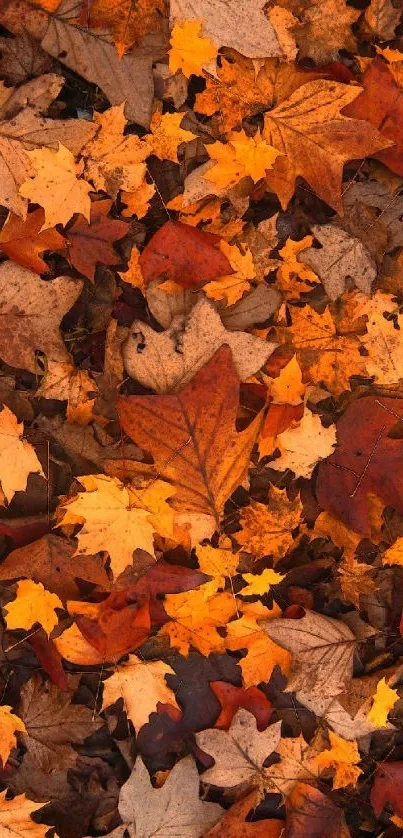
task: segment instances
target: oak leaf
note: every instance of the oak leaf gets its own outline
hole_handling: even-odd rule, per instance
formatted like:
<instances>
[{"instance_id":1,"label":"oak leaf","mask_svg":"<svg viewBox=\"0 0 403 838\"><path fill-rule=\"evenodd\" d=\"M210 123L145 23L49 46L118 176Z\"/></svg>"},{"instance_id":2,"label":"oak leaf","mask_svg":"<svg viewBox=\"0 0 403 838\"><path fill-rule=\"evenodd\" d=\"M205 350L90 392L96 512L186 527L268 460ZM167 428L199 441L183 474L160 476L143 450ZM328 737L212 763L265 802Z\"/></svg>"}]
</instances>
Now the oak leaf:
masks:
<instances>
[{"instance_id":1,"label":"oak leaf","mask_svg":"<svg viewBox=\"0 0 403 838\"><path fill-rule=\"evenodd\" d=\"M239 380L234 367L229 347L222 347L207 364L182 391L174 395L142 396L121 397L118 402L118 410L123 430L152 454L161 478L173 482L175 489L172 505L176 511L204 513L213 516L218 522L226 500L242 480L248 466L250 453L258 431L259 415L244 432L236 432L234 425L238 404ZM206 387L210 393L209 403L205 403ZM202 421L199 409L203 404Z\"/></svg>"},{"instance_id":2,"label":"oak leaf","mask_svg":"<svg viewBox=\"0 0 403 838\"><path fill-rule=\"evenodd\" d=\"M0 483L1 489L7 501L11 501L17 491L26 491L29 474L36 473L44 477L43 471L34 449L23 437L23 423L18 424L16 416L5 405L0 412Z\"/></svg>"},{"instance_id":3,"label":"oak leaf","mask_svg":"<svg viewBox=\"0 0 403 838\"><path fill-rule=\"evenodd\" d=\"M26 730L24 723L20 717L11 712L12 708L8 705L2 705L0 708L0 732L1 736L0 757L3 769L12 750L12 749L16 747L17 742L15 734L18 731L24 733Z\"/></svg>"},{"instance_id":4,"label":"oak leaf","mask_svg":"<svg viewBox=\"0 0 403 838\"><path fill-rule=\"evenodd\" d=\"M174 670L168 665L161 661L144 661L134 655L129 655L128 661L117 665L115 673L104 682L103 700L102 709L107 708L120 698L123 698L124 708L128 716L131 720L137 733L143 725L148 722L150 714L157 711L159 702L173 706L178 707L174 694L165 681L165 675L175 675Z\"/></svg>"},{"instance_id":5,"label":"oak leaf","mask_svg":"<svg viewBox=\"0 0 403 838\"><path fill-rule=\"evenodd\" d=\"M302 507L299 495L291 502L288 497L286 490L280 490L273 486L270 490L267 505L254 501L242 509L240 521L242 529L236 534L236 538L243 551L250 553L257 559L269 555L273 556L275 561L283 557L293 542L292 532L299 524L302 511Z\"/></svg>"},{"instance_id":6,"label":"oak leaf","mask_svg":"<svg viewBox=\"0 0 403 838\"><path fill-rule=\"evenodd\" d=\"M249 787L254 786L264 787L265 781L265 771L263 764L268 756L277 749L281 738L281 721L271 725L263 732L259 733L253 715L244 709L240 709L235 716L228 732L210 728L196 734L196 740L199 747L214 758L216 764L203 773L203 780L218 786L230 788L245 784Z\"/></svg>"},{"instance_id":7,"label":"oak leaf","mask_svg":"<svg viewBox=\"0 0 403 838\"><path fill-rule=\"evenodd\" d=\"M341 110L357 97L359 90L334 81L316 80L303 85L284 102L265 115L265 123L263 135L269 144L275 147L281 154L266 175L268 185L277 194L285 210L294 192L296 177L302 176L319 196L338 212L342 214L341 184L344 164L349 160L373 154L391 143L367 122L361 119L349 119L341 114Z\"/></svg>"},{"instance_id":8,"label":"oak leaf","mask_svg":"<svg viewBox=\"0 0 403 838\"><path fill-rule=\"evenodd\" d=\"M373 697L373 703L366 720L377 727L383 727L387 725L388 714L400 698L397 691L388 686L385 678L382 678L377 685L376 691Z\"/></svg>"},{"instance_id":9,"label":"oak leaf","mask_svg":"<svg viewBox=\"0 0 403 838\"><path fill-rule=\"evenodd\" d=\"M131 774L121 790L119 800L119 812L123 823L129 825L130 833L138 838L166 838L173 827L177 838L201 838L209 828L219 820L224 810L217 804L199 800L199 777L193 757L188 756L178 762L170 773L161 789L153 788L147 770L139 756Z\"/></svg>"},{"instance_id":10,"label":"oak leaf","mask_svg":"<svg viewBox=\"0 0 403 838\"><path fill-rule=\"evenodd\" d=\"M49 266L41 257L45 251L56 251L62 249L65 244L65 240L55 228L43 229L45 218L44 211L41 207L28 215L24 221L11 211L0 233L0 249L11 259L26 268L40 274L49 272Z\"/></svg>"},{"instance_id":11,"label":"oak leaf","mask_svg":"<svg viewBox=\"0 0 403 838\"><path fill-rule=\"evenodd\" d=\"M89 223L82 215L78 216L65 232L67 243L67 257L70 263L84 276L94 282L96 264L100 262L106 265L114 265L122 261L122 257L118 256L112 246L115 241L124 237L128 231L128 225L124 222L107 217L112 204L109 199L93 202L91 206Z\"/></svg>"},{"instance_id":12,"label":"oak leaf","mask_svg":"<svg viewBox=\"0 0 403 838\"><path fill-rule=\"evenodd\" d=\"M35 351L40 350L47 354L48 359L59 361L69 361L69 356L63 342L59 328L60 321L77 300L82 290L82 281L66 276L60 276L46 282L42 280L34 273L8 260L0 265L0 358L11 366L37 373L37 366L35 362Z\"/></svg>"},{"instance_id":13,"label":"oak leaf","mask_svg":"<svg viewBox=\"0 0 403 838\"><path fill-rule=\"evenodd\" d=\"M43 802L37 803L27 799L24 793L9 800L6 799L7 789L0 793L0 826L5 838L14 838L15 835L19 838L45 838L49 828L47 824L39 824L33 821L30 816L45 805Z\"/></svg>"},{"instance_id":14,"label":"oak leaf","mask_svg":"<svg viewBox=\"0 0 403 838\"><path fill-rule=\"evenodd\" d=\"M84 168L83 160L77 165L72 153L60 143L57 151L46 148L26 152L36 174L24 181L19 190L21 195L42 206L45 212L45 222L42 229L53 227L59 223L65 225L71 218L74 213L79 212L89 220L90 214L90 200L89 193L92 187L87 182L80 178Z\"/></svg>"},{"instance_id":15,"label":"oak leaf","mask_svg":"<svg viewBox=\"0 0 403 838\"><path fill-rule=\"evenodd\" d=\"M175 318L166 332L157 332L141 321L135 321L130 334L123 348L123 357L127 373L145 386L153 389L158 393L176 392L184 387L214 355L225 344L230 347L236 371L242 381L254 374L262 367L276 345L244 332L228 331L211 303L202 299L194 307L187 318Z\"/></svg>"},{"instance_id":16,"label":"oak leaf","mask_svg":"<svg viewBox=\"0 0 403 838\"><path fill-rule=\"evenodd\" d=\"M217 57L217 48L209 38L202 35L201 31L204 20L186 20L181 24L176 22L172 30L170 41L171 48L169 52L169 67L172 73L181 70L185 76L189 77L193 74L198 75L202 75L204 65L207 65Z\"/></svg>"},{"instance_id":17,"label":"oak leaf","mask_svg":"<svg viewBox=\"0 0 403 838\"><path fill-rule=\"evenodd\" d=\"M40 623L49 636L53 629L58 624L58 617L55 611L56 608L63 608L63 604L57 595L46 590L41 583L36 583L28 579L17 582L16 598L5 606L6 614L6 625L9 630L20 629L26 629L27 631L36 623Z\"/></svg>"},{"instance_id":18,"label":"oak leaf","mask_svg":"<svg viewBox=\"0 0 403 838\"><path fill-rule=\"evenodd\" d=\"M86 158L85 175L93 184L96 189L104 191L115 199L120 189L130 192L142 185L146 171L145 159L151 152L150 146L135 135L124 135L126 120L124 113L124 104L110 108L103 113L94 113L95 122L98 126L98 130L94 137L84 148L82 154Z\"/></svg>"}]
</instances>

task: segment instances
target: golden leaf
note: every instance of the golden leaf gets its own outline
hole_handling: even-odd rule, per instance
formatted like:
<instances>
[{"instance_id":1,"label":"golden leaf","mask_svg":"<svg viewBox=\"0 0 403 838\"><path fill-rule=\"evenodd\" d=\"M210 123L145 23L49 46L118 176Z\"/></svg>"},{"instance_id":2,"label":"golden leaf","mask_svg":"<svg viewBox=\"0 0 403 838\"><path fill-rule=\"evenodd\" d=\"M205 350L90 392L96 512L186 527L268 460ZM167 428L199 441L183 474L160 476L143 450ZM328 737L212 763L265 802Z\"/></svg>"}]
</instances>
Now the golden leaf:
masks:
<instances>
[{"instance_id":1,"label":"golden leaf","mask_svg":"<svg viewBox=\"0 0 403 838\"><path fill-rule=\"evenodd\" d=\"M5 606L6 614L6 625L9 630L20 629L24 629L29 630L36 622L40 623L49 636L58 622L58 618L55 612L55 608L63 608L63 604L57 595L46 590L41 583L36 583L28 579L17 582L17 589L16 598Z\"/></svg>"}]
</instances>

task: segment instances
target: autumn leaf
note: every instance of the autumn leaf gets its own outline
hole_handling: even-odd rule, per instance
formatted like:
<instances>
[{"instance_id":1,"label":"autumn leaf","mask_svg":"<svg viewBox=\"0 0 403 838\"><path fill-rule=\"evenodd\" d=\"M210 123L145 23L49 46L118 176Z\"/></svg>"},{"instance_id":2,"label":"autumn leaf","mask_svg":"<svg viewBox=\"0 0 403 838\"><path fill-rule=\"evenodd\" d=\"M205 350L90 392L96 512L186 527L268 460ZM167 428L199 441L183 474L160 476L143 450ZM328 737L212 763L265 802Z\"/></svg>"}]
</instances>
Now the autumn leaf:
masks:
<instances>
[{"instance_id":1,"label":"autumn leaf","mask_svg":"<svg viewBox=\"0 0 403 838\"><path fill-rule=\"evenodd\" d=\"M259 131L252 137L246 135L244 130L237 132L233 132L228 135L228 145L217 142L208 147L210 158L216 161L214 166L204 176L220 189L232 186L244 177L249 176L256 182L265 176L266 169L271 169L280 152L266 142L262 137Z\"/></svg>"},{"instance_id":2,"label":"autumn leaf","mask_svg":"<svg viewBox=\"0 0 403 838\"><path fill-rule=\"evenodd\" d=\"M356 742L350 742L343 739L333 732L329 730L329 736L331 748L320 753L316 760L318 766L322 769L331 768L335 770L333 781L333 789L343 788L350 785L356 785L357 779L363 771L357 766L361 759Z\"/></svg>"},{"instance_id":3,"label":"autumn leaf","mask_svg":"<svg viewBox=\"0 0 403 838\"><path fill-rule=\"evenodd\" d=\"M26 491L29 474L36 473L44 477L43 470L33 447L23 437L23 423L18 424L16 416L5 405L0 413L0 481L1 489L7 501L11 501L17 491Z\"/></svg>"},{"instance_id":4,"label":"autumn leaf","mask_svg":"<svg viewBox=\"0 0 403 838\"><path fill-rule=\"evenodd\" d=\"M306 409L301 420L279 434L276 439L276 445L280 451L280 457L271 463L271 468L280 471L291 470L299 477L310 478L318 462L329 457L333 452L337 438L335 426L323 427L319 416Z\"/></svg>"},{"instance_id":5,"label":"autumn leaf","mask_svg":"<svg viewBox=\"0 0 403 838\"><path fill-rule=\"evenodd\" d=\"M44 209L40 208L29 214L24 221L13 213L10 213L0 233L0 248L9 258L26 268L40 274L49 272L49 266L41 257L45 251L57 251L63 248L65 244L65 240L55 228L44 229L45 218Z\"/></svg>"},{"instance_id":6,"label":"autumn leaf","mask_svg":"<svg viewBox=\"0 0 403 838\"><path fill-rule=\"evenodd\" d=\"M18 629L25 629L28 631L36 622L40 623L49 636L58 621L58 617L54 610L57 608L63 608L63 604L57 595L46 590L42 584L33 582L28 579L17 582L17 587L16 598L5 606L6 612L6 620L7 628L11 630Z\"/></svg>"},{"instance_id":7,"label":"autumn leaf","mask_svg":"<svg viewBox=\"0 0 403 838\"><path fill-rule=\"evenodd\" d=\"M170 644L182 654L187 655L191 646L198 650L206 656L212 652L225 652L225 643L223 637L218 633L217 628L225 626L230 618L236 613L236 604L233 596L230 592L216 593L218 586L217 581L215 580L188 592L166 595L164 607L171 620L162 627L161 634L169 636Z\"/></svg>"},{"instance_id":8,"label":"autumn leaf","mask_svg":"<svg viewBox=\"0 0 403 838\"><path fill-rule=\"evenodd\" d=\"M94 277L96 264L100 262L107 265L117 264L121 259L113 249L113 243L126 235L129 227L123 222L107 217L112 204L112 200L103 200L91 203L90 218L89 223L83 216L79 216L66 231L67 247L67 255L70 262L82 275L94 282Z\"/></svg>"},{"instance_id":9,"label":"autumn leaf","mask_svg":"<svg viewBox=\"0 0 403 838\"><path fill-rule=\"evenodd\" d=\"M153 115L150 127L153 135L147 137L147 142L150 146L153 154L162 159L168 159L176 163L178 158L178 148L182 143L194 140L195 136L189 131L182 128L181 123L184 115L180 113L174 114L167 113L163 115L157 113Z\"/></svg>"},{"instance_id":10,"label":"autumn leaf","mask_svg":"<svg viewBox=\"0 0 403 838\"><path fill-rule=\"evenodd\" d=\"M388 714L399 699L399 696L397 691L389 687L384 677L378 683L375 695L373 697L373 704L367 716L368 721L378 727L384 727L387 723Z\"/></svg>"},{"instance_id":11,"label":"autumn leaf","mask_svg":"<svg viewBox=\"0 0 403 838\"><path fill-rule=\"evenodd\" d=\"M144 278L145 284L162 278L170 279L186 288L214 279L219 276L225 276L231 274L232 270L231 265L226 257L218 248L220 241L218 236L175 221L167 221L151 239L141 254L139 262Z\"/></svg>"},{"instance_id":12,"label":"autumn leaf","mask_svg":"<svg viewBox=\"0 0 403 838\"><path fill-rule=\"evenodd\" d=\"M18 795L12 799L6 800L7 789L0 795L0 824L5 836L12 836L16 835L22 838L44 838L48 830L48 826L34 822L31 818L31 814L42 808L45 804L42 802L38 803L34 803L26 798L25 794Z\"/></svg>"},{"instance_id":13,"label":"autumn leaf","mask_svg":"<svg viewBox=\"0 0 403 838\"><path fill-rule=\"evenodd\" d=\"M271 616L267 608L257 616L252 610L250 614L246 606L242 608L244 612L238 619L228 623L225 644L227 649L234 651L246 649L247 653L239 662L242 673L244 686L248 688L269 680L272 673L276 666L280 667L284 674L288 673L290 665L290 654L271 639L266 633L257 620L264 620ZM279 609L276 610L272 616L277 616Z\"/></svg>"},{"instance_id":14,"label":"autumn leaf","mask_svg":"<svg viewBox=\"0 0 403 838\"><path fill-rule=\"evenodd\" d=\"M240 521L242 529L236 536L238 542L244 551L252 554L256 558L271 554L276 561L285 554L293 541L291 533L299 524L302 510L301 502L298 496L294 500L290 501L285 490L281 490L273 486L270 491L267 504L254 501L248 506L243 508Z\"/></svg>"},{"instance_id":15,"label":"autumn leaf","mask_svg":"<svg viewBox=\"0 0 403 838\"><path fill-rule=\"evenodd\" d=\"M17 731L21 732L25 732L26 730L24 723L21 718L11 712L12 708L8 705L2 705L0 708L0 725L1 739L0 756L3 768L5 767L8 758L13 748L15 748L17 744L17 740L15 734Z\"/></svg>"},{"instance_id":16,"label":"autumn leaf","mask_svg":"<svg viewBox=\"0 0 403 838\"><path fill-rule=\"evenodd\" d=\"M357 88L349 87L333 81L317 80L303 85L285 101L265 115L264 138L281 153L266 176L268 185L277 194L285 210L294 192L296 177L303 177L319 196L338 212L342 212L341 185L344 164L350 159L372 155L391 143L368 123L361 119L349 119L341 114L341 110L356 98L359 92Z\"/></svg>"},{"instance_id":17,"label":"autumn leaf","mask_svg":"<svg viewBox=\"0 0 403 838\"><path fill-rule=\"evenodd\" d=\"M169 64L170 70L174 73L180 70L188 77L193 74L201 76L204 65L208 65L217 56L217 49L208 37L203 36L201 32L203 20L193 21L189 20L181 24L175 23L172 31L170 40L171 48L169 52Z\"/></svg>"},{"instance_id":18,"label":"autumn leaf","mask_svg":"<svg viewBox=\"0 0 403 838\"><path fill-rule=\"evenodd\" d=\"M60 143L57 151L45 148L27 152L35 172L34 177L25 180L20 189L20 194L43 207L45 212L45 223L41 229L51 228L60 223L64 225L69 221L75 212L79 212L88 220L90 216L90 200L89 193L92 187L86 181L80 178L84 168L83 162L76 164L73 154ZM56 190L58 199L54 200Z\"/></svg>"},{"instance_id":19,"label":"autumn leaf","mask_svg":"<svg viewBox=\"0 0 403 838\"><path fill-rule=\"evenodd\" d=\"M124 104L110 108L103 113L94 113L94 120L99 129L92 140L86 146L82 153L86 157L85 176L94 186L98 190L102 190L115 199L120 189L130 192L137 189L142 185L146 171L144 160L151 153L151 149L146 142L141 140L136 135L124 135L126 120L124 113ZM82 213L89 221L89 213Z\"/></svg>"},{"instance_id":20,"label":"autumn leaf","mask_svg":"<svg viewBox=\"0 0 403 838\"><path fill-rule=\"evenodd\" d=\"M260 575L250 574L251 573L243 574L242 575L243 580L248 583L247 586L240 591L240 596L244 596L263 595L269 591L271 587L280 583L284 578L283 574L279 574L272 570L266 568Z\"/></svg>"},{"instance_id":21,"label":"autumn leaf","mask_svg":"<svg viewBox=\"0 0 403 838\"><path fill-rule=\"evenodd\" d=\"M229 348L224 346L179 394L173 395L120 397L118 406L122 427L135 441L151 451L162 478L173 482L176 490L172 505L177 511L202 513L212 515L218 521L225 502L235 488L242 480L258 428L259 417L243 432L235 432L234 423L238 401L239 380L234 369ZM213 379L217 383L203 414L203 422L196 422L205 389ZM166 435L166 427L170 427L170 437ZM191 483L187 482L191 473Z\"/></svg>"}]
</instances>

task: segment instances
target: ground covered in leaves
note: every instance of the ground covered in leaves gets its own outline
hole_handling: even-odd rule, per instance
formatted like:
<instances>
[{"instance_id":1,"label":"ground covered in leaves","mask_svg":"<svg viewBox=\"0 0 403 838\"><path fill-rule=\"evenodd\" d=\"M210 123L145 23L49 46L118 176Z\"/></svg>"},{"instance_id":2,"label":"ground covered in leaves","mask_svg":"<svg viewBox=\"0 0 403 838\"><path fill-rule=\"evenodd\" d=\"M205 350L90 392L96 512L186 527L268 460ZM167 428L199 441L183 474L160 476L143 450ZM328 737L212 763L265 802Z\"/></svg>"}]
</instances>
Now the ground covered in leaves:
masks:
<instances>
[{"instance_id":1,"label":"ground covered in leaves","mask_svg":"<svg viewBox=\"0 0 403 838\"><path fill-rule=\"evenodd\" d=\"M96 838L169 838L299 838L398 837L403 831L403 238L403 29L401 0L205 0L92 0L0 0L0 784L0 838Z\"/></svg>"}]
</instances>

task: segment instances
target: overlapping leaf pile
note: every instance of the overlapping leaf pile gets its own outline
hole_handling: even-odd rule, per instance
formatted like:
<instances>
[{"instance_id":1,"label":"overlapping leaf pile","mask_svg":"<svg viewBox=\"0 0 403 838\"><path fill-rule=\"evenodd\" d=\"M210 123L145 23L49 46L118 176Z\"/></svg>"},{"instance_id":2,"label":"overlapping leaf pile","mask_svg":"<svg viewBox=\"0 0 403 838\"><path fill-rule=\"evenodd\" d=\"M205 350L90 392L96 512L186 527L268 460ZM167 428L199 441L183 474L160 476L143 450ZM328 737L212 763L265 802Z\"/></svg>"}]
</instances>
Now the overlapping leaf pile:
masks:
<instances>
[{"instance_id":1,"label":"overlapping leaf pile","mask_svg":"<svg viewBox=\"0 0 403 838\"><path fill-rule=\"evenodd\" d=\"M351 836L401 834L403 827L403 619L403 28L401 0L278 0L199 0L107 0L0 0L0 74L0 543L1 647L0 674L0 836L147 838Z\"/></svg>"}]
</instances>

